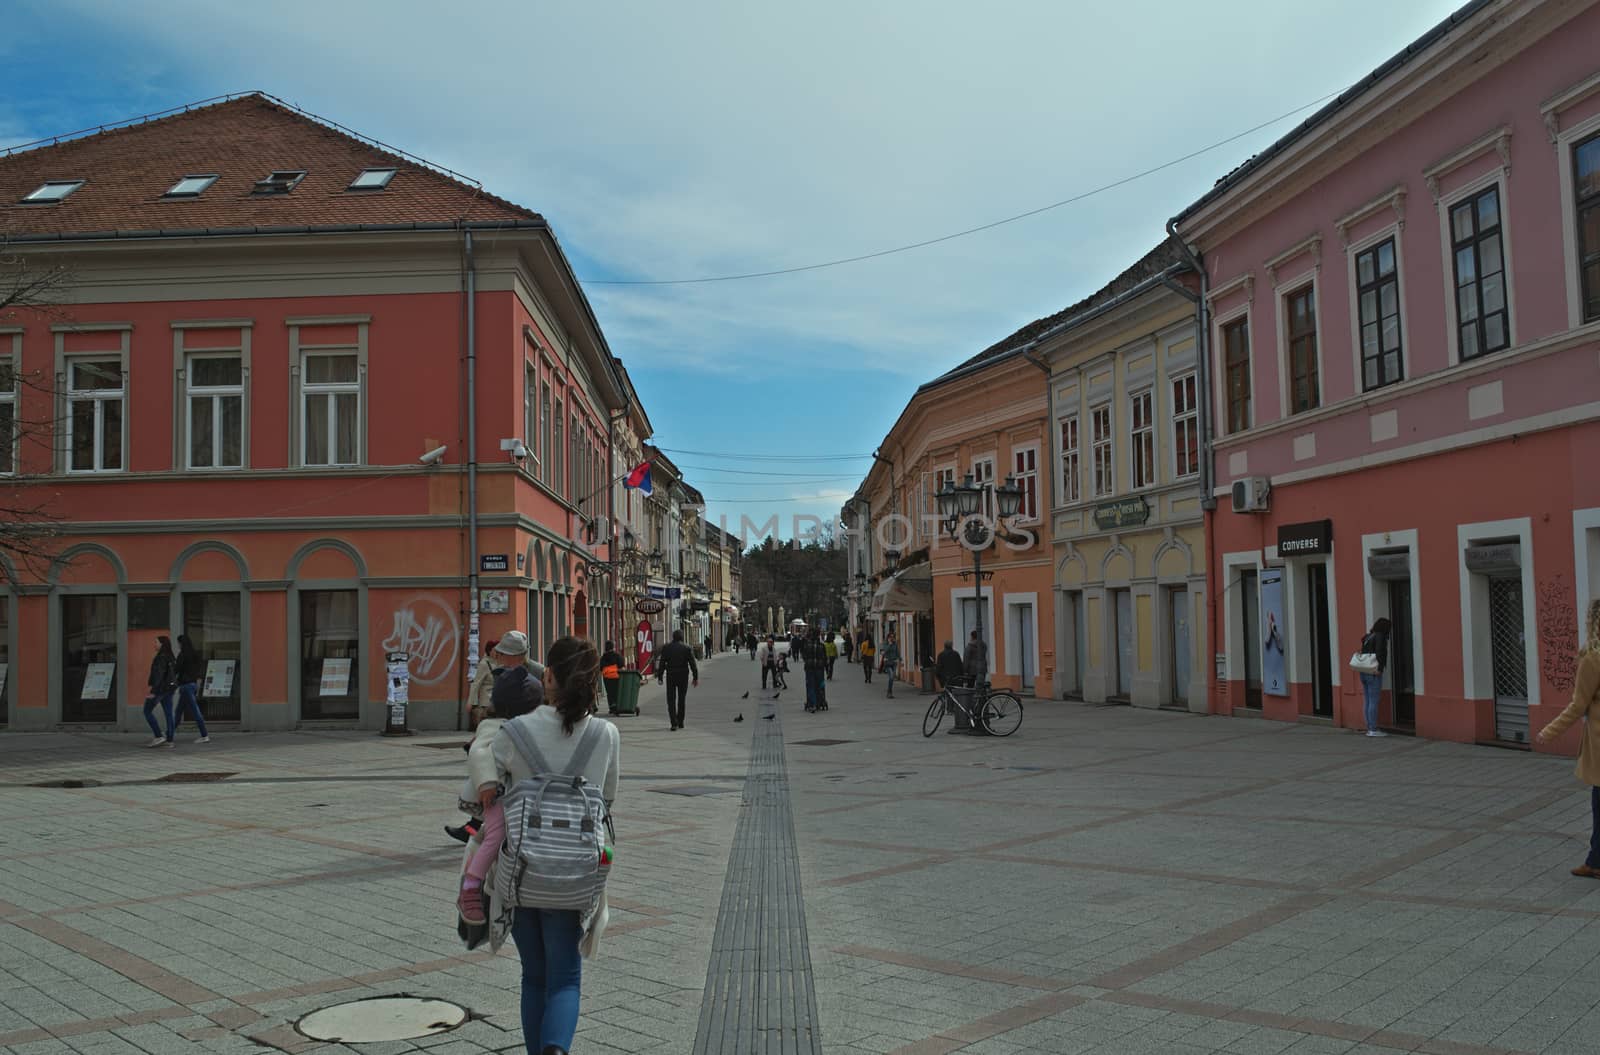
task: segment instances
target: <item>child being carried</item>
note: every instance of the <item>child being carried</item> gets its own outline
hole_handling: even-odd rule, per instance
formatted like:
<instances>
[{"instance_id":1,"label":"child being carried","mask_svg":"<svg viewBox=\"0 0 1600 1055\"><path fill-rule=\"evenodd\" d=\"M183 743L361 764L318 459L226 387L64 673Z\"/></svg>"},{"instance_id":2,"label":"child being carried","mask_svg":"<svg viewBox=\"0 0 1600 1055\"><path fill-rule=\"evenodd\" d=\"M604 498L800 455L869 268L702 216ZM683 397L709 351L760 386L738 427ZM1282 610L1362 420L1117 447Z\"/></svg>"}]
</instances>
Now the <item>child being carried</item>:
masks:
<instances>
[{"instance_id":1,"label":"child being carried","mask_svg":"<svg viewBox=\"0 0 1600 1055\"><path fill-rule=\"evenodd\" d=\"M482 817L481 829L475 837L477 845L469 845L470 859L466 867L458 897L458 913L461 921L473 927L487 923L482 894L484 879L499 850L505 834L504 812L498 800L500 792L492 745L498 731L506 721L532 711L543 702L543 686L524 666L518 665L506 669L495 681L491 695L492 713L478 725L468 752L468 775L460 796L460 806L465 811Z\"/></svg>"}]
</instances>

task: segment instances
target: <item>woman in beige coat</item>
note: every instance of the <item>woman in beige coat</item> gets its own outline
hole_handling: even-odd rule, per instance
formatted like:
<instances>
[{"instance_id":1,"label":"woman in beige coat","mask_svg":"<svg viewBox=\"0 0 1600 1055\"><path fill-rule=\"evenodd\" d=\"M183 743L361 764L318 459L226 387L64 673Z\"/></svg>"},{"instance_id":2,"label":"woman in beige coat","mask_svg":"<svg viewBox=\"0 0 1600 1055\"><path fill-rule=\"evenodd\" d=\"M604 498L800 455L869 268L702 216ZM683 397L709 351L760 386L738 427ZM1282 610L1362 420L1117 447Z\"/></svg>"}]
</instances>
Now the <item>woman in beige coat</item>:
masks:
<instances>
[{"instance_id":1,"label":"woman in beige coat","mask_svg":"<svg viewBox=\"0 0 1600 1055\"><path fill-rule=\"evenodd\" d=\"M1587 615L1585 645L1579 652L1573 697L1564 711L1538 734L1539 743L1550 743L1581 717L1585 720L1576 769L1577 778L1591 786L1592 829L1589 853L1584 863L1572 869L1573 875L1600 879L1600 598L1590 604Z\"/></svg>"}]
</instances>

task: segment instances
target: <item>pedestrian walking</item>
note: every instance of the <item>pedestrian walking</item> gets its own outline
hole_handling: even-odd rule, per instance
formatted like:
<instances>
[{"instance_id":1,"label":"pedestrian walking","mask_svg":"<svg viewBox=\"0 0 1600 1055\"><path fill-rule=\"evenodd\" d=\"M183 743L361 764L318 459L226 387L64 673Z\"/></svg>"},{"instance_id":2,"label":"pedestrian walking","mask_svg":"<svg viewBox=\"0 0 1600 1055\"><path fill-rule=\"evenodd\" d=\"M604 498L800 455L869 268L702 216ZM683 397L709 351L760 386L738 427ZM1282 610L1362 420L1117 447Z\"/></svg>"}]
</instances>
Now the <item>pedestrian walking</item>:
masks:
<instances>
[{"instance_id":1,"label":"pedestrian walking","mask_svg":"<svg viewBox=\"0 0 1600 1055\"><path fill-rule=\"evenodd\" d=\"M1376 672L1359 671L1364 700L1365 735L1369 737L1383 737L1389 735L1378 728L1379 703L1388 656L1391 624L1388 618L1378 618L1360 643L1360 652L1375 655L1378 666Z\"/></svg>"},{"instance_id":2,"label":"pedestrian walking","mask_svg":"<svg viewBox=\"0 0 1600 1055\"><path fill-rule=\"evenodd\" d=\"M657 659L657 683L665 682L667 689L667 705L672 732L684 727L686 696L692 674L694 687L698 687L698 669L692 649L684 643L683 630L675 630L670 643L662 650Z\"/></svg>"},{"instance_id":3,"label":"pedestrian walking","mask_svg":"<svg viewBox=\"0 0 1600 1055\"><path fill-rule=\"evenodd\" d=\"M890 630L887 634L882 650L882 667L887 680L886 698L894 698L893 690L901 657L897 640L894 631Z\"/></svg>"},{"instance_id":4,"label":"pedestrian walking","mask_svg":"<svg viewBox=\"0 0 1600 1055\"><path fill-rule=\"evenodd\" d=\"M826 657L826 676L830 681L834 676L834 669L839 653L839 647L834 637L829 636L824 643L824 649Z\"/></svg>"},{"instance_id":5,"label":"pedestrian walking","mask_svg":"<svg viewBox=\"0 0 1600 1055\"><path fill-rule=\"evenodd\" d=\"M457 901L458 917L468 927L481 927L487 924L481 888L505 835L504 813L499 801L498 775L492 746L495 736L505 722L532 711L543 702L544 686L524 668L512 667L494 681L492 700L493 711L479 722L468 751L467 778L458 796L458 807L472 816L476 822Z\"/></svg>"},{"instance_id":6,"label":"pedestrian walking","mask_svg":"<svg viewBox=\"0 0 1600 1055\"><path fill-rule=\"evenodd\" d=\"M826 674L827 659L826 650L816 629L812 629L807 638L801 645L801 658L803 663L806 691L805 710L809 713L814 713L825 706L823 695L823 685Z\"/></svg>"},{"instance_id":7,"label":"pedestrian walking","mask_svg":"<svg viewBox=\"0 0 1600 1055\"><path fill-rule=\"evenodd\" d=\"M755 633L749 633L746 637L745 642L752 662L756 661L757 655L758 641Z\"/></svg>"},{"instance_id":8,"label":"pedestrian walking","mask_svg":"<svg viewBox=\"0 0 1600 1055\"><path fill-rule=\"evenodd\" d=\"M155 738L146 746L152 747L174 747L174 728L173 693L176 687L176 661L170 638L165 635L160 635L147 682L149 689L143 708L144 716ZM154 708L159 705L162 709L166 725L166 733L159 728L153 714Z\"/></svg>"},{"instance_id":9,"label":"pedestrian walking","mask_svg":"<svg viewBox=\"0 0 1600 1055\"><path fill-rule=\"evenodd\" d=\"M620 675L624 661L620 653L616 650L614 642L607 640L605 644L605 650L600 657L601 674L608 703L608 714L614 716L618 714L618 698L620 682Z\"/></svg>"},{"instance_id":10,"label":"pedestrian walking","mask_svg":"<svg viewBox=\"0 0 1600 1055\"><path fill-rule=\"evenodd\" d=\"M935 661L935 676L941 688L949 688L958 683L965 676L965 669L962 657L953 647L953 641L947 640Z\"/></svg>"},{"instance_id":11,"label":"pedestrian walking","mask_svg":"<svg viewBox=\"0 0 1600 1055\"><path fill-rule=\"evenodd\" d=\"M206 663L187 634L181 634L177 637L180 648L176 661L177 700L172 723L173 739L186 711L191 711L199 734L194 742L202 744L211 742L199 702L199 686L203 682Z\"/></svg>"},{"instance_id":12,"label":"pedestrian walking","mask_svg":"<svg viewBox=\"0 0 1600 1055\"><path fill-rule=\"evenodd\" d=\"M521 1016L526 1050L541 1055L568 1055L577 1026L581 1000L582 958L595 955L608 920L607 900L603 891L587 911L517 907L508 928L521 960ZM591 727L598 723L600 742L574 774L599 789L608 807L614 802L619 785L620 736L615 726L593 713L599 666L597 651L589 641L569 636L557 640L548 651L548 672L542 677L545 704L507 723L526 733L552 771L562 772L578 760L575 755ZM492 744L501 785L508 788L535 775L503 727ZM490 945L497 950L506 933L501 914L491 904ZM609 830L603 837L609 845L615 841Z\"/></svg>"},{"instance_id":13,"label":"pedestrian walking","mask_svg":"<svg viewBox=\"0 0 1600 1055\"><path fill-rule=\"evenodd\" d=\"M496 640L491 640L469 691L471 725L475 728L478 723L493 712L492 695L494 686L507 670L524 669L536 683L543 678L546 667L531 658L529 640L524 632L512 630ZM445 825L445 831L454 840L465 843L477 834L481 827L481 817L470 817L465 823L459 826ZM470 751L470 743L465 746Z\"/></svg>"},{"instance_id":14,"label":"pedestrian walking","mask_svg":"<svg viewBox=\"0 0 1600 1055\"><path fill-rule=\"evenodd\" d=\"M978 630L973 630L963 656L963 664L966 675L973 679L972 684L976 686L987 682L988 666L987 644L980 638Z\"/></svg>"},{"instance_id":15,"label":"pedestrian walking","mask_svg":"<svg viewBox=\"0 0 1600 1055\"><path fill-rule=\"evenodd\" d=\"M486 642L485 651L477 666L468 693L467 701L468 711L468 730L474 729L478 723L492 711L492 691L496 673L501 669L493 659L494 651L499 643L499 639L490 639Z\"/></svg>"},{"instance_id":16,"label":"pedestrian walking","mask_svg":"<svg viewBox=\"0 0 1600 1055\"><path fill-rule=\"evenodd\" d=\"M854 653L855 643L854 638L851 632L847 630L843 636L843 651L844 657L847 663L854 662Z\"/></svg>"},{"instance_id":17,"label":"pedestrian walking","mask_svg":"<svg viewBox=\"0 0 1600 1055\"><path fill-rule=\"evenodd\" d=\"M1537 735L1540 743L1549 744L1581 717L1585 720L1575 772L1579 780L1590 786L1592 829L1588 855L1584 862L1570 871L1576 876L1600 879L1600 598L1590 603L1587 613L1585 642L1577 657L1573 696L1567 707Z\"/></svg>"},{"instance_id":18,"label":"pedestrian walking","mask_svg":"<svg viewBox=\"0 0 1600 1055\"><path fill-rule=\"evenodd\" d=\"M863 630L859 637L859 650L865 683L870 684L872 680L873 666L876 651L875 644L870 632Z\"/></svg>"}]
</instances>

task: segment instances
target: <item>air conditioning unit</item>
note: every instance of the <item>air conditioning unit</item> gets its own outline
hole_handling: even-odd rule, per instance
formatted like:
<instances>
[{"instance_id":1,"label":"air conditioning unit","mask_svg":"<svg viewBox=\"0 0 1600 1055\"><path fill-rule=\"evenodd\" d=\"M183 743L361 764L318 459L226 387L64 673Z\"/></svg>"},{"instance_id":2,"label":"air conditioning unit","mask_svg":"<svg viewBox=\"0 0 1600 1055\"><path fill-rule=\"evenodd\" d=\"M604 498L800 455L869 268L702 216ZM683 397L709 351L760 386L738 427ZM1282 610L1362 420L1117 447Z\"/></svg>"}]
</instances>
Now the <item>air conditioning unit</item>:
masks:
<instances>
[{"instance_id":1,"label":"air conditioning unit","mask_svg":"<svg viewBox=\"0 0 1600 1055\"><path fill-rule=\"evenodd\" d=\"M592 545L597 545L609 541L611 537L611 525L608 517L604 515L599 515L587 525L588 542Z\"/></svg>"},{"instance_id":2,"label":"air conditioning unit","mask_svg":"<svg viewBox=\"0 0 1600 1055\"><path fill-rule=\"evenodd\" d=\"M1252 476L1235 480L1232 484L1232 511L1236 513L1261 513L1267 511L1271 486L1268 477Z\"/></svg>"}]
</instances>

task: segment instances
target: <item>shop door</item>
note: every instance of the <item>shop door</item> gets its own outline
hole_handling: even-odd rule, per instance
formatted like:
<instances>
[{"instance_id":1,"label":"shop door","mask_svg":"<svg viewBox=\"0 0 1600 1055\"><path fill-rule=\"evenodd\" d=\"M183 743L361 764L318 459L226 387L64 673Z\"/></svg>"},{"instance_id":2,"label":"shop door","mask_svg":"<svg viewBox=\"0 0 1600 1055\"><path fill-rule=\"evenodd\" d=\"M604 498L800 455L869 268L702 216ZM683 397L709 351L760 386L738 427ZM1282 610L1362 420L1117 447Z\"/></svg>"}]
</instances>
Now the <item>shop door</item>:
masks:
<instances>
[{"instance_id":1,"label":"shop door","mask_svg":"<svg viewBox=\"0 0 1600 1055\"><path fill-rule=\"evenodd\" d=\"M222 593L185 593L181 598L183 632L188 636L205 664L202 681L197 687L202 712L209 721L239 721L241 717L241 675L242 645L240 596L235 592Z\"/></svg>"},{"instance_id":2,"label":"shop door","mask_svg":"<svg viewBox=\"0 0 1600 1055\"><path fill-rule=\"evenodd\" d=\"M1117 644L1117 694L1124 698L1131 698L1131 693L1135 659L1134 621L1131 590L1114 590Z\"/></svg>"},{"instance_id":3,"label":"shop door","mask_svg":"<svg viewBox=\"0 0 1600 1055\"><path fill-rule=\"evenodd\" d=\"M1189 602L1187 589L1175 589L1170 592L1170 638L1172 650L1171 674L1172 678L1172 696L1175 703L1187 703L1190 674L1190 661Z\"/></svg>"},{"instance_id":4,"label":"shop door","mask_svg":"<svg viewBox=\"0 0 1600 1055\"><path fill-rule=\"evenodd\" d=\"M1496 733L1498 739L1522 743L1528 740L1529 722L1522 586L1519 578L1491 578L1489 582L1491 651L1495 699Z\"/></svg>"},{"instance_id":5,"label":"shop door","mask_svg":"<svg viewBox=\"0 0 1600 1055\"><path fill-rule=\"evenodd\" d=\"M69 723L109 723L115 721L118 687L116 676L117 652L116 595L66 595L61 596L62 648L62 721Z\"/></svg>"},{"instance_id":6,"label":"shop door","mask_svg":"<svg viewBox=\"0 0 1600 1055\"><path fill-rule=\"evenodd\" d=\"M1008 630L1015 636L1022 689L1032 692L1035 682L1036 659L1033 653L1034 643L1034 607L1029 603L1010 606L1012 614L1012 627Z\"/></svg>"},{"instance_id":7,"label":"shop door","mask_svg":"<svg viewBox=\"0 0 1600 1055\"><path fill-rule=\"evenodd\" d=\"M1081 591L1069 594L1068 608L1070 614L1074 653L1072 667L1070 693L1081 700L1083 694L1083 676L1084 666L1087 661L1087 650L1086 629L1084 613L1084 596Z\"/></svg>"},{"instance_id":8,"label":"shop door","mask_svg":"<svg viewBox=\"0 0 1600 1055\"><path fill-rule=\"evenodd\" d=\"M300 591L300 656L301 718L305 720L354 719L359 717L359 637L358 592L354 590Z\"/></svg>"},{"instance_id":9,"label":"shop door","mask_svg":"<svg viewBox=\"0 0 1600 1055\"><path fill-rule=\"evenodd\" d=\"M1333 714L1332 651L1331 641L1332 637L1327 565L1318 563L1307 566L1308 604L1311 623L1313 715L1330 718Z\"/></svg>"},{"instance_id":10,"label":"shop door","mask_svg":"<svg viewBox=\"0 0 1600 1055\"><path fill-rule=\"evenodd\" d=\"M1415 726L1414 673L1414 657L1411 583L1409 579L1389 581L1391 633L1391 656L1389 670L1396 726L1409 728ZM1516 617L1520 628L1521 613L1519 601Z\"/></svg>"},{"instance_id":11,"label":"shop door","mask_svg":"<svg viewBox=\"0 0 1600 1055\"><path fill-rule=\"evenodd\" d=\"M1241 571L1239 584L1241 600L1245 680L1246 706L1250 708L1260 708L1262 704L1261 655L1259 587L1258 571L1252 570Z\"/></svg>"}]
</instances>

